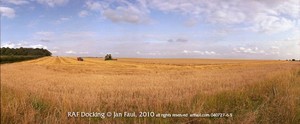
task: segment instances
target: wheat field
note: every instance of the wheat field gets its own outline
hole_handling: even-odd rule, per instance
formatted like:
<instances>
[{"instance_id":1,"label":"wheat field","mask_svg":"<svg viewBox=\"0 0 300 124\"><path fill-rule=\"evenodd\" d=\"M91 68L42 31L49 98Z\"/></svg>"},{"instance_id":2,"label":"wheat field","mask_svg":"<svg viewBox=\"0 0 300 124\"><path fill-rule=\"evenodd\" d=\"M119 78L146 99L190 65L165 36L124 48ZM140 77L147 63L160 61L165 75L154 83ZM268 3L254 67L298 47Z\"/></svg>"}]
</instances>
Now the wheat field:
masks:
<instances>
[{"instance_id":1,"label":"wheat field","mask_svg":"<svg viewBox=\"0 0 300 124\"><path fill-rule=\"evenodd\" d=\"M9 64L1 64L1 123L241 123L245 124L260 123L300 123L300 62L293 62L269 60L230 60L196 59L150 59L122 58L117 61L105 61L101 58L84 58L84 61L77 61L76 58L68 57L45 57L39 59ZM157 118L153 117L135 118L82 118L68 117L67 112L138 112L173 113L232 113L233 117L219 118L191 118L187 117L177 118Z\"/></svg>"}]
</instances>

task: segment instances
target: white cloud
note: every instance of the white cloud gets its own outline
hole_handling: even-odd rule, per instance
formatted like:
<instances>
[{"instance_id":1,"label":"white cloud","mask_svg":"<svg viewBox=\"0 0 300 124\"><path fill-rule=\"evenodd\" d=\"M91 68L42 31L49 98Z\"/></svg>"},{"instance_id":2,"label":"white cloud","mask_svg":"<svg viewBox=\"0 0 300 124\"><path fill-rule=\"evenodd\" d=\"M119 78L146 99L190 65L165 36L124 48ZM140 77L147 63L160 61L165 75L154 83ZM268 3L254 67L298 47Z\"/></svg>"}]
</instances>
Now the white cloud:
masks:
<instances>
[{"instance_id":1,"label":"white cloud","mask_svg":"<svg viewBox=\"0 0 300 124\"><path fill-rule=\"evenodd\" d=\"M188 39L183 38L180 38L176 39L170 39L167 41L171 43L176 42L182 42L180 43L188 42Z\"/></svg>"},{"instance_id":2,"label":"white cloud","mask_svg":"<svg viewBox=\"0 0 300 124\"><path fill-rule=\"evenodd\" d=\"M15 10L14 9L9 7L5 7L1 6L0 8L0 12L1 16L4 16L10 18L14 18L15 16Z\"/></svg>"},{"instance_id":3,"label":"white cloud","mask_svg":"<svg viewBox=\"0 0 300 124\"><path fill-rule=\"evenodd\" d=\"M38 3L50 6L50 7L54 7L58 5L63 5L67 3L68 3L69 0L37 0Z\"/></svg>"},{"instance_id":4,"label":"white cloud","mask_svg":"<svg viewBox=\"0 0 300 124\"><path fill-rule=\"evenodd\" d=\"M100 11L102 15L103 16L107 19L108 19L114 22L122 22L138 24L139 23L146 23L150 20L149 19L147 15L149 11L145 6L143 2L141 1L137 1L137 3L131 3L128 1L117 1L119 2L113 1L99 1L95 2L91 1L87 1L86 4L87 8L90 10L98 12ZM110 7L113 6L115 7Z\"/></svg>"},{"instance_id":5,"label":"white cloud","mask_svg":"<svg viewBox=\"0 0 300 124\"><path fill-rule=\"evenodd\" d=\"M194 54L207 55L216 55L218 54L214 51L200 51L196 50L192 51L186 50L181 51L186 54Z\"/></svg>"},{"instance_id":6,"label":"white cloud","mask_svg":"<svg viewBox=\"0 0 300 124\"><path fill-rule=\"evenodd\" d=\"M108 5L103 3L91 1L87 1L86 4L87 8L91 10L95 10L93 11L97 10L98 10L98 11L103 9L105 5L106 6Z\"/></svg>"},{"instance_id":7,"label":"white cloud","mask_svg":"<svg viewBox=\"0 0 300 124\"><path fill-rule=\"evenodd\" d=\"M47 49L47 46L41 45L42 44L39 44L35 45L29 45L30 48L40 48Z\"/></svg>"},{"instance_id":8,"label":"white cloud","mask_svg":"<svg viewBox=\"0 0 300 124\"><path fill-rule=\"evenodd\" d=\"M85 17L89 15L88 11L84 10L83 10L79 12L78 15L80 17Z\"/></svg>"},{"instance_id":9,"label":"white cloud","mask_svg":"<svg viewBox=\"0 0 300 124\"><path fill-rule=\"evenodd\" d=\"M263 54L266 52L263 50L261 50L257 47L251 47L253 48L249 47L247 48L245 47L240 47L232 49L234 50L234 52L238 53L253 54Z\"/></svg>"},{"instance_id":10,"label":"white cloud","mask_svg":"<svg viewBox=\"0 0 300 124\"><path fill-rule=\"evenodd\" d=\"M158 56L164 54L159 51L143 52L137 51L136 50L136 54L140 55L153 56ZM113 53L118 55L120 53L118 52Z\"/></svg>"},{"instance_id":11,"label":"white cloud","mask_svg":"<svg viewBox=\"0 0 300 124\"><path fill-rule=\"evenodd\" d=\"M11 4L20 5L26 4L30 3L26 0L2 0L2 2Z\"/></svg>"},{"instance_id":12,"label":"white cloud","mask_svg":"<svg viewBox=\"0 0 300 124\"><path fill-rule=\"evenodd\" d=\"M215 55L217 53L213 51L205 51L204 53L207 55Z\"/></svg>"},{"instance_id":13,"label":"white cloud","mask_svg":"<svg viewBox=\"0 0 300 124\"><path fill-rule=\"evenodd\" d=\"M89 54L89 52L79 52L79 54ZM69 50L69 52L70 52L70 51ZM72 52L73 52L73 51L72 50Z\"/></svg>"},{"instance_id":14,"label":"white cloud","mask_svg":"<svg viewBox=\"0 0 300 124\"><path fill-rule=\"evenodd\" d=\"M58 52L59 51L51 50L49 51L54 54Z\"/></svg>"},{"instance_id":15,"label":"white cloud","mask_svg":"<svg viewBox=\"0 0 300 124\"><path fill-rule=\"evenodd\" d=\"M40 48L47 49L48 47L44 45L40 44L31 44L27 42L14 43L8 42L9 43L5 43L1 44L1 47L17 48L23 47L24 48Z\"/></svg>"},{"instance_id":16,"label":"white cloud","mask_svg":"<svg viewBox=\"0 0 300 124\"><path fill-rule=\"evenodd\" d=\"M197 3L200 3L195 1L188 2L182 1L167 0L163 1L157 0L148 0L150 1L146 1L149 2L151 8L155 8L162 11L167 12L178 12L187 13L191 13L190 10L196 10L197 6Z\"/></svg>"},{"instance_id":17,"label":"white cloud","mask_svg":"<svg viewBox=\"0 0 300 124\"><path fill-rule=\"evenodd\" d=\"M207 16L206 22L207 21L211 23L215 23L228 24L236 24L244 22L246 18L246 15L245 14L241 12L221 10L218 10L214 12Z\"/></svg>"},{"instance_id":18,"label":"white cloud","mask_svg":"<svg viewBox=\"0 0 300 124\"><path fill-rule=\"evenodd\" d=\"M72 50L68 50L70 51L66 51L65 53L70 54L76 54L76 52Z\"/></svg>"},{"instance_id":19,"label":"white cloud","mask_svg":"<svg viewBox=\"0 0 300 124\"><path fill-rule=\"evenodd\" d=\"M271 49L279 49L279 47L277 46L271 46Z\"/></svg>"},{"instance_id":20,"label":"white cloud","mask_svg":"<svg viewBox=\"0 0 300 124\"><path fill-rule=\"evenodd\" d=\"M300 5L299 1L295 0L288 0L284 1L280 0L269 0L257 1L251 0L247 1L241 0L228 0L224 1L218 0L208 0L210 1L202 0L181 1L173 0L141 0L133 2L124 0L126 1L87 1L85 7L92 11L100 12L102 16L114 22L142 23L150 20L148 14L153 10L160 11L166 13L178 13L189 18L185 21L185 25L189 26L193 26L200 23L209 23L228 26L229 25L233 26L237 24L243 24L248 26L247 30L259 32L270 33L275 33L285 31L290 29L295 26L295 22L300 16L299 11ZM81 15L85 15L84 13Z\"/></svg>"},{"instance_id":21,"label":"white cloud","mask_svg":"<svg viewBox=\"0 0 300 124\"><path fill-rule=\"evenodd\" d=\"M122 22L137 23L141 23L143 21L143 17L140 17L143 15L139 15L139 12L137 11L135 11L129 8L120 7L119 6L116 10L110 9L104 11L103 14L104 16L114 22Z\"/></svg>"},{"instance_id":22,"label":"white cloud","mask_svg":"<svg viewBox=\"0 0 300 124\"><path fill-rule=\"evenodd\" d=\"M284 15L288 16L292 18L299 18L300 16L300 1L298 0L288 0L284 1L279 1L281 2L275 9L278 13Z\"/></svg>"},{"instance_id":23,"label":"white cloud","mask_svg":"<svg viewBox=\"0 0 300 124\"><path fill-rule=\"evenodd\" d=\"M254 31L268 33L276 33L284 31L286 31L293 28L295 24L296 23L292 21L282 17L271 16L263 14L258 14L254 20L254 26L252 27Z\"/></svg>"},{"instance_id":24,"label":"white cloud","mask_svg":"<svg viewBox=\"0 0 300 124\"><path fill-rule=\"evenodd\" d=\"M1 43L1 48L4 47L15 48L16 45L13 43L3 43L2 45Z\"/></svg>"},{"instance_id":25,"label":"white cloud","mask_svg":"<svg viewBox=\"0 0 300 124\"><path fill-rule=\"evenodd\" d=\"M62 21L68 21L70 19L66 17L63 17L59 19Z\"/></svg>"},{"instance_id":26,"label":"white cloud","mask_svg":"<svg viewBox=\"0 0 300 124\"><path fill-rule=\"evenodd\" d=\"M299 58L300 54L300 47L299 43L300 39L299 34L295 34L299 36L290 35L295 37L290 37L285 39L273 41L253 41L250 43L245 44L247 45L237 46L233 47L231 56L236 56L240 58L255 58L270 59L268 58L275 59L284 59ZM289 33L293 34L292 32Z\"/></svg>"},{"instance_id":27,"label":"white cloud","mask_svg":"<svg viewBox=\"0 0 300 124\"><path fill-rule=\"evenodd\" d=\"M62 23L70 20L70 18L66 17L62 17L55 21L56 24L61 24Z\"/></svg>"},{"instance_id":28,"label":"white cloud","mask_svg":"<svg viewBox=\"0 0 300 124\"><path fill-rule=\"evenodd\" d=\"M251 0L247 1L241 0L228 0L224 1L218 0L208 0L210 1L202 0L183 1L167 0L163 1L159 0L149 0L147 1L149 8L159 10L166 13L179 13L190 18L186 21L186 25L192 26L198 23L210 23L223 25L228 26L228 25L243 24L248 26L251 31L261 32L268 33L274 33L286 31L290 29L295 26L295 22L300 16L300 0L284 0L286 1L278 0L269 0L255 1ZM228 27L232 29L234 27Z\"/></svg>"},{"instance_id":29,"label":"white cloud","mask_svg":"<svg viewBox=\"0 0 300 124\"><path fill-rule=\"evenodd\" d=\"M53 32L39 31L41 32L37 32L34 34L38 35L43 36L51 36L55 33Z\"/></svg>"}]
</instances>

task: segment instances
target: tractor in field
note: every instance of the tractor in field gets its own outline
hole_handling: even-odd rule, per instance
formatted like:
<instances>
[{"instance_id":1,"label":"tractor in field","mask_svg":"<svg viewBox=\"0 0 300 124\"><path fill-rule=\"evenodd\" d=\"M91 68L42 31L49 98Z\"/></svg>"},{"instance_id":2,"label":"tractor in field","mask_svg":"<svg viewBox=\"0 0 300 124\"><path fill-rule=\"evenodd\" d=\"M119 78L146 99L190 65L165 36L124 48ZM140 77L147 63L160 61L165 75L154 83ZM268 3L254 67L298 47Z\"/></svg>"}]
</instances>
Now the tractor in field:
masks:
<instances>
[{"instance_id":1,"label":"tractor in field","mask_svg":"<svg viewBox=\"0 0 300 124\"><path fill-rule=\"evenodd\" d=\"M111 55L112 54L107 54L104 59L105 61L108 60L116 60L118 59L113 59Z\"/></svg>"},{"instance_id":2,"label":"tractor in field","mask_svg":"<svg viewBox=\"0 0 300 124\"><path fill-rule=\"evenodd\" d=\"M77 61L84 61L82 57L77 57Z\"/></svg>"}]
</instances>

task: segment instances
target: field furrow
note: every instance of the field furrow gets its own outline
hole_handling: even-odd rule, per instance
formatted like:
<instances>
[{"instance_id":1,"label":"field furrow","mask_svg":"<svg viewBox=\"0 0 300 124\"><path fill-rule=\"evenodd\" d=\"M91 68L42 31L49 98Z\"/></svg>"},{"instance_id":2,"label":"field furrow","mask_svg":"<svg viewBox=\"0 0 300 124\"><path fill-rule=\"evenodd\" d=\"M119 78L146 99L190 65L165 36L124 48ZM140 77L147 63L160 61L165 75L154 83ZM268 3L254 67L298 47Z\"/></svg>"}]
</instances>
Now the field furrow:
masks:
<instances>
[{"instance_id":1,"label":"field furrow","mask_svg":"<svg viewBox=\"0 0 300 124\"><path fill-rule=\"evenodd\" d=\"M64 57L60 57L62 61L63 64L71 64L72 63L71 60L67 59L69 58Z\"/></svg>"}]
</instances>

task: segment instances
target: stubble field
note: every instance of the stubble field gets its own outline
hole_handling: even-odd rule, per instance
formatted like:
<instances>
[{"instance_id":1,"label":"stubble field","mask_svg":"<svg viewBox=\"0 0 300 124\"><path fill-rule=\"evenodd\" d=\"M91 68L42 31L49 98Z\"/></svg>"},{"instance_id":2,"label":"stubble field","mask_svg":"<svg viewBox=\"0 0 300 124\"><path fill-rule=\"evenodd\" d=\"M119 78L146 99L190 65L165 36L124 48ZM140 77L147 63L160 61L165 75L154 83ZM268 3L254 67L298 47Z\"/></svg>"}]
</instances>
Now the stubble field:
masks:
<instances>
[{"instance_id":1,"label":"stubble field","mask_svg":"<svg viewBox=\"0 0 300 124\"><path fill-rule=\"evenodd\" d=\"M16 63L1 65L1 123L242 123L246 124L259 123L296 123L300 122L300 62L275 61L249 60L220 60L198 59L118 59L118 61L104 61L100 58L84 58L84 61L77 61L76 58L66 57L45 57L39 59ZM136 112L137 116L141 112L170 113L232 113L233 117L217 118L140 118L83 118L67 117L67 112Z\"/></svg>"}]
</instances>

